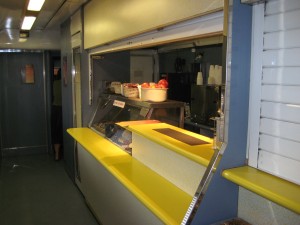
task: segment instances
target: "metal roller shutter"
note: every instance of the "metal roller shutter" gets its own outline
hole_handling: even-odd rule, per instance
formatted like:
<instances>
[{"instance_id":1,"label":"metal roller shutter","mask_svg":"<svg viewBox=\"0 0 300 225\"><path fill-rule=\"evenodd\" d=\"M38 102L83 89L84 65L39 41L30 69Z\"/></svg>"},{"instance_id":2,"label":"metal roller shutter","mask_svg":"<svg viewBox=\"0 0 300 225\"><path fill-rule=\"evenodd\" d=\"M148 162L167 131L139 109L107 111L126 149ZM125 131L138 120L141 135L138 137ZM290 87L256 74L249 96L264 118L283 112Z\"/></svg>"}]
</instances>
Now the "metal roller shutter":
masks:
<instances>
[{"instance_id":1,"label":"metal roller shutter","mask_svg":"<svg viewBox=\"0 0 300 225\"><path fill-rule=\"evenodd\" d=\"M300 146L300 39L300 1L296 0L283 0L279 1L269 1L265 3L265 9L261 10L262 5L256 6L258 14L254 20L260 17L259 12L263 13L263 24L254 23L253 32L253 38L254 48L263 45L260 50L253 50L253 63L251 76L251 89L250 96L254 96L250 101L249 132L249 136L248 143L249 149L249 165L270 173L295 183L300 184ZM254 56L261 59L260 63L255 62ZM261 35L254 31L262 31ZM255 131L257 134L250 134Z\"/></svg>"}]
</instances>

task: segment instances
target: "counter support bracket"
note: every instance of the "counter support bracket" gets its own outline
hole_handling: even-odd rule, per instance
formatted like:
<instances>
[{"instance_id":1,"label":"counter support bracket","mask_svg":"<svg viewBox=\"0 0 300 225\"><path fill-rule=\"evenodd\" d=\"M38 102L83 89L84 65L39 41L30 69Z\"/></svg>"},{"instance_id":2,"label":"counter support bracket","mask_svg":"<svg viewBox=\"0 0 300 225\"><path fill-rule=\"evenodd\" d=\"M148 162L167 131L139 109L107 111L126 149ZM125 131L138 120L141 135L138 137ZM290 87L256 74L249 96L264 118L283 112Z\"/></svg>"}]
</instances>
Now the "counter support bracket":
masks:
<instances>
[{"instance_id":1,"label":"counter support bracket","mask_svg":"<svg viewBox=\"0 0 300 225\"><path fill-rule=\"evenodd\" d=\"M201 180L196 192L195 193L192 201L181 223L181 225L190 225L199 207L204 196L212 176L214 172L214 168L216 168L218 163L221 156L221 151L218 149L213 149L215 150L211 160ZM225 145L221 146L224 147L224 146Z\"/></svg>"}]
</instances>

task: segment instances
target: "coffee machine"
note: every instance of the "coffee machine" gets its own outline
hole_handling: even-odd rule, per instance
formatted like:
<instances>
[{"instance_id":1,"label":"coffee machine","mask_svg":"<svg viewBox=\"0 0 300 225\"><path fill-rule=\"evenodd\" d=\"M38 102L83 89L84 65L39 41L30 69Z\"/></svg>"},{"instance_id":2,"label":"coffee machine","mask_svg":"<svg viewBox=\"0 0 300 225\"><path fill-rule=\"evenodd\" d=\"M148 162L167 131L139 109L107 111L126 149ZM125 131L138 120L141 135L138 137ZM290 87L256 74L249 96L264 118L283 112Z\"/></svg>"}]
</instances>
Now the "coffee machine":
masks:
<instances>
[{"instance_id":1,"label":"coffee machine","mask_svg":"<svg viewBox=\"0 0 300 225\"><path fill-rule=\"evenodd\" d=\"M214 121L210 118L218 117L219 115L218 110L220 109L221 103L221 94L223 86L217 85L200 85L192 84L191 87L191 122L192 122L205 125L212 127L214 126Z\"/></svg>"}]
</instances>

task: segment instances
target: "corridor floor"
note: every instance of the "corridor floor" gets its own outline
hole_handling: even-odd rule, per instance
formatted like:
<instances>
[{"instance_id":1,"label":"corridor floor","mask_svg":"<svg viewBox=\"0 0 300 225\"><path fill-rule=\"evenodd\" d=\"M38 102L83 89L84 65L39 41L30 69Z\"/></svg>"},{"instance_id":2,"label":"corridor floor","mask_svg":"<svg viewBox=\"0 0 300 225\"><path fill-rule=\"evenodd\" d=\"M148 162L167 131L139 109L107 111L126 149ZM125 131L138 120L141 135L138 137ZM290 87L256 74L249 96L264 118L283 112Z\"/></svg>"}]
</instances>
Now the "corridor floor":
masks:
<instances>
[{"instance_id":1,"label":"corridor floor","mask_svg":"<svg viewBox=\"0 0 300 225\"><path fill-rule=\"evenodd\" d=\"M47 154L40 154L36 155L12 157L8 157L0 159L0 224L3 225L99 225L89 210L82 195L73 183L65 171L63 161L55 162L52 157Z\"/></svg>"}]
</instances>

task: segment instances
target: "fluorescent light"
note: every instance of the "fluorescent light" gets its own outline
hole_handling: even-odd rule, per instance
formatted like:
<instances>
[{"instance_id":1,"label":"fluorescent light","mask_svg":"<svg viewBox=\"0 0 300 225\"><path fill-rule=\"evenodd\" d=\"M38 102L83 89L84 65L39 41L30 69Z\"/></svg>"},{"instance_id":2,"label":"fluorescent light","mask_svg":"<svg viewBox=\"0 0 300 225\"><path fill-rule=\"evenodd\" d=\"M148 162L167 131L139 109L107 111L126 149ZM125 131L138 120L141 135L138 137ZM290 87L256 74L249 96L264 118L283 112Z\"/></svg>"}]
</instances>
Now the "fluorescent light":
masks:
<instances>
[{"instance_id":1,"label":"fluorescent light","mask_svg":"<svg viewBox=\"0 0 300 225\"><path fill-rule=\"evenodd\" d=\"M21 28L23 30L30 30L32 26L35 21L36 17L32 16L25 16L23 20L23 22Z\"/></svg>"},{"instance_id":2,"label":"fluorescent light","mask_svg":"<svg viewBox=\"0 0 300 225\"><path fill-rule=\"evenodd\" d=\"M32 11L40 11L45 1L46 0L30 0L28 5L27 10Z\"/></svg>"}]
</instances>

